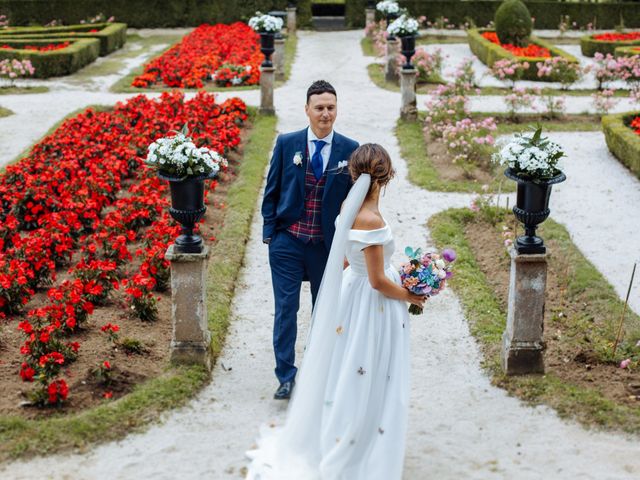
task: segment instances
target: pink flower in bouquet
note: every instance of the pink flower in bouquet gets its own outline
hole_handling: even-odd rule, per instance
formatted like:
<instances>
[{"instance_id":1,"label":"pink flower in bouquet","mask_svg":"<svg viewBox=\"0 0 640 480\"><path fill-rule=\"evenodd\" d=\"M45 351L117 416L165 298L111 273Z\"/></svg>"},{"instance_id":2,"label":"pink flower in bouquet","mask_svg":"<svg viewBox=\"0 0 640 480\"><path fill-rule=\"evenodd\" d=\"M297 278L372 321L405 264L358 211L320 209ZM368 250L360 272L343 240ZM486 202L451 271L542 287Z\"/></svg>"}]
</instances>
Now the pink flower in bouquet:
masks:
<instances>
[{"instance_id":1,"label":"pink flower in bouquet","mask_svg":"<svg viewBox=\"0 0 640 480\"><path fill-rule=\"evenodd\" d=\"M401 266L400 274L402 286L416 295L433 296L441 292L446 287L446 280L452 276L451 264L456 258L456 253L451 249L447 249L443 250L442 254L428 252L423 254L421 250L407 247L404 252L409 258L409 262ZM422 308L412 304L409 308L409 312L413 314L422 314Z\"/></svg>"}]
</instances>

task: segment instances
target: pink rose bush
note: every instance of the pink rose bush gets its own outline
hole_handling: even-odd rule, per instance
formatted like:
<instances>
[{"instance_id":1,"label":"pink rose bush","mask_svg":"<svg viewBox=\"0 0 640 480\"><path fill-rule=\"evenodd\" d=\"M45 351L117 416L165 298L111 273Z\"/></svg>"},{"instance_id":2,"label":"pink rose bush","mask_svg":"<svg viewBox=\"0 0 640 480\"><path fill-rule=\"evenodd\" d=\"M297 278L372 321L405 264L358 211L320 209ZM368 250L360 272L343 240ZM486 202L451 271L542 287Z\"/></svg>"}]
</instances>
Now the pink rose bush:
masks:
<instances>
[{"instance_id":1,"label":"pink rose bush","mask_svg":"<svg viewBox=\"0 0 640 480\"><path fill-rule=\"evenodd\" d=\"M489 163L484 161L491 158L495 139L492 133L498 128L492 116L479 121L475 121L469 118L465 118L454 123L445 126L442 133L443 136L442 140L447 147L449 153L453 155L453 163L460 165L469 176L477 164L484 164L489 167Z\"/></svg>"},{"instance_id":2,"label":"pink rose bush","mask_svg":"<svg viewBox=\"0 0 640 480\"><path fill-rule=\"evenodd\" d=\"M13 86L16 78L32 76L35 74L35 69L29 60L7 59L0 61L0 78L5 78L9 80L8 86Z\"/></svg>"},{"instance_id":3,"label":"pink rose bush","mask_svg":"<svg viewBox=\"0 0 640 480\"><path fill-rule=\"evenodd\" d=\"M535 63L538 71L537 76L540 78L549 78L550 80L560 82L562 90L567 90L570 86L578 81L583 76L584 72L582 68L579 64L569 61L563 57L559 56L547 58L544 62Z\"/></svg>"}]
</instances>

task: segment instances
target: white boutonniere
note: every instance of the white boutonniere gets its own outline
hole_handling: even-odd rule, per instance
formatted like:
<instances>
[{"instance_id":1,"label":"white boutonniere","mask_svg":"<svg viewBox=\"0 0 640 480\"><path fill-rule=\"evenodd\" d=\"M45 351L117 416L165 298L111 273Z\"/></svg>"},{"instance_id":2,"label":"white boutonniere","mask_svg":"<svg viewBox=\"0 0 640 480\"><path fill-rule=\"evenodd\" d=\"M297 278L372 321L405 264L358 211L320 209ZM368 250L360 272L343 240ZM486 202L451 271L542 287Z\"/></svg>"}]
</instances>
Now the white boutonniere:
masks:
<instances>
[{"instance_id":1,"label":"white boutonniere","mask_svg":"<svg viewBox=\"0 0 640 480\"><path fill-rule=\"evenodd\" d=\"M299 152L296 152L293 158L293 161L294 165L299 166L303 165L302 164L302 152L298 151Z\"/></svg>"}]
</instances>

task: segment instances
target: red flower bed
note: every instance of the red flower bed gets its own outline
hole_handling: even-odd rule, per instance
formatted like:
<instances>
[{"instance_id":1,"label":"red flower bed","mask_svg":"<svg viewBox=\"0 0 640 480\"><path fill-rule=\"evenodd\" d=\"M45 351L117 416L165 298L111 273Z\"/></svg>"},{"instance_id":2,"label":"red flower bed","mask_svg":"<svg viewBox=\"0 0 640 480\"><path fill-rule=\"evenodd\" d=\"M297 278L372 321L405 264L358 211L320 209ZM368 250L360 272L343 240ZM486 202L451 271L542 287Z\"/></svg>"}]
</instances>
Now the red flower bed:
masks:
<instances>
[{"instance_id":1,"label":"red flower bed","mask_svg":"<svg viewBox=\"0 0 640 480\"><path fill-rule=\"evenodd\" d=\"M63 403L68 396L68 385L59 377L62 367L74 361L81 346L71 338L79 329L86 328L86 321L96 305L103 305L122 283L128 284L126 310L145 320L153 320L154 297L151 291L167 289L169 274L164 252L179 230L168 214L167 186L142 164L150 143L187 123L195 143L215 150L224 155L240 143L240 126L246 118L246 107L240 99L231 99L217 105L213 95L200 92L188 102L180 92L164 93L157 101L139 95L107 112L86 111L64 122L55 132L36 145L25 159L8 167L0 179L0 318L22 315L37 291L47 291L46 298L31 306L18 325L26 338L21 350L23 360L20 375L24 381L39 381L39 387L32 395L33 402L42 405ZM142 263L135 271L126 271L133 257L128 247L133 241L144 246L133 253ZM62 267L68 269L68 278L56 285L56 276Z\"/></svg>"},{"instance_id":2,"label":"red flower bed","mask_svg":"<svg viewBox=\"0 0 640 480\"><path fill-rule=\"evenodd\" d=\"M70 41L66 41L61 43L54 43L46 45L29 45L17 47L13 47L8 45L1 45L0 49L11 50L27 50L38 51L42 52L53 51L66 48L70 45Z\"/></svg>"},{"instance_id":3,"label":"red flower bed","mask_svg":"<svg viewBox=\"0 0 640 480\"><path fill-rule=\"evenodd\" d=\"M518 57L541 58L547 58L552 56L550 51L547 48L536 45L532 43L525 47L519 47L509 44L502 44L498 38L496 32L483 32L482 36L493 43L498 45Z\"/></svg>"},{"instance_id":4,"label":"red flower bed","mask_svg":"<svg viewBox=\"0 0 640 480\"><path fill-rule=\"evenodd\" d=\"M630 124L630 128L632 128L637 135L640 135L640 116L637 116L632 120Z\"/></svg>"},{"instance_id":5,"label":"red flower bed","mask_svg":"<svg viewBox=\"0 0 640 480\"><path fill-rule=\"evenodd\" d=\"M236 82L246 85L253 85L259 82L259 67L263 59L259 45L259 35L246 24L239 22L229 25L220 24L199 26L179 43L160 56L154 59L144 67L144 73L133 80L132 87L145 88L160 82L169 87L202 88L207 80L216 75L216 82L223 86L230 86ZM215 74L220 71L220 75Z\"/></svg>"},{"instance_id":6,"label":"red flower bed","mask_svg":"<svg viewBox=\"0 0 640 480\"><path fill-rule=\"evenodd\" d=\"M603 41L614 42L629 41L640 40L640 30L635 32L621 33L607 33L594 35L592 38L596 40Z\"/></svg>"}]
</instances>

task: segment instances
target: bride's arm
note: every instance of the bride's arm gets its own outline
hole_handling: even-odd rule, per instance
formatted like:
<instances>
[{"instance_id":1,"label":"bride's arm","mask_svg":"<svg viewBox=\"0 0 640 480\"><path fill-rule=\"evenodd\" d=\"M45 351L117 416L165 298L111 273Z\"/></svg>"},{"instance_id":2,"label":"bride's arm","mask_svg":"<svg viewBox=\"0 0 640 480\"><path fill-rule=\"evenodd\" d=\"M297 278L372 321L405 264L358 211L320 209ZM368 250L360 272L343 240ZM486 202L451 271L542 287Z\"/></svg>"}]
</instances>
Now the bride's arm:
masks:
<instances>
[{"instance_id":1,"label":"bride's arm","mask_svg":"<svg viewBox=\"0 0 640 480\"><path fill-rule=\"evenodd\" d=\"M413 294L406 289L398 285L387 277L384 270L384 255L383 246L379 245L372 245L364 249L364 254L367 267L368 276L371 287L389 298L405 301L423 308L426 297Z\"/></svg>"}]
</instances>

